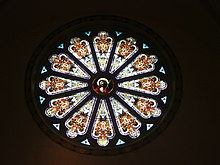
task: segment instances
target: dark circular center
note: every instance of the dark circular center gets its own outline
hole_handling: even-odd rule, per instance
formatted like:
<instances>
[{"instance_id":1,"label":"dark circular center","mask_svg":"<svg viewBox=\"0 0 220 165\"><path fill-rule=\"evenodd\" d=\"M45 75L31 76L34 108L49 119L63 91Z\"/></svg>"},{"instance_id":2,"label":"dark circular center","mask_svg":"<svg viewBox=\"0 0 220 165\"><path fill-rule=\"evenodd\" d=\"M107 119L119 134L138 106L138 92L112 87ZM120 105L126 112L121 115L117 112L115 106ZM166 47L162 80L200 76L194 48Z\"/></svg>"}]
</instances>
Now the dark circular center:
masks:
<instances>
[{"instance_id":1,"label":"dark circular center","mask_svg":"<svg viewBox=\"0 0 220 165\"><path fill-rule=\"evenodd\" d=\"M92 83L93 90L97 93L100 94L108 94L112 92L110 91L112 91L114 87L114 83L113 80L103 77L97 77L99 78L95 78Z\"/></svg>"}]
</instances>

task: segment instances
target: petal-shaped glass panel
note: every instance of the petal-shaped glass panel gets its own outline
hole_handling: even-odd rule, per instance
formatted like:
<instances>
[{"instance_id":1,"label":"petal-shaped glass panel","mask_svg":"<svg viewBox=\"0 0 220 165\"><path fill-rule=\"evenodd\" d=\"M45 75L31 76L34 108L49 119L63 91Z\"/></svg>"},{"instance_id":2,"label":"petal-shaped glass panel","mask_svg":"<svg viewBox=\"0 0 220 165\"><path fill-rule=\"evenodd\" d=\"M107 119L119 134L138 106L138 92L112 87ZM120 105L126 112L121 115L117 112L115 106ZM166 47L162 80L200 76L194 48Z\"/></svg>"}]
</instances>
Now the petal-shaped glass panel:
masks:
<instances>
[{"instance_id":1,"label":"petal-shaped glass panel","mask_svg":"<svg viewBox=\"0 0 220 165\"><path fill-rule=\"evenodd\" d=\"M99 146L107 146L109 142L109 139L112 139L115 135L115 134L111 117L108 109L107 104L105 100L100 100L100 103L97 112L96 116L92 130L92 137L95 139L97 139L97 142Z\"/></svg>"},{"instance_id":2,"label":"petal-shaped glass panel","mask_svg":"<svg viewBox=\"0 0 220 165\"><path fill-rule=\"evenodd\" d=\"M49 108L46 109L45 114L49 117L54 117L54 116L59 119L61 119L69 113L75 107L87 97L90 93L91 92L87 91L85 92L81 92L71 96L65 97L60 98L51 100L49 104Z\"/></svg>"},{"instance_id":3,"label":"petal-shaped glass panel","mask_svg":"<svg viewBox=\"0 0 220 165\"><path fill-rule=\"evenodd\" d=\"M71 44L68 49L70 53L71 53L81 62L92 72L95 73L97 72L94 60L92 55L90 46L88 41L84 40L81 40L80 38L74 37L76 38L72 38L70 42Z\"/></svg>"},{"instance_id":4,"label":"petal-shaped glass panel","mask_svg":"<svg viewBox=\"0 0 220 165\"><path fill-rule=\"evenodd\" d=\"M124 83L119 83L118 86L123 88L130 89L136 91L145 93L154 95L158 95L161 91L162 90L166 89L167 85L167 83L163 81L162 81L156 76L150 76L152 77L147 77L140 79L128 81L122 82Z\"/></svg>"},{"instance_id":5,"label":"petal-shaped glass panel","mask_svg":"<svg viewBox=\"0 0 220 165\"><path fill-rule=\"evenodd\" d=\"M111 65L110 70L110 71L108 72L113 73L120 67L130 58L138 51L138 47L134 44L136 44L136 40L134 38L130 37L130 38L125 39L127 40L122 40L118 42L116 47L115 51Z\"/></svg>"},{"instance_id":6,"label":"petal-shaped glass panel","mask_svg":"<svg viewBox=\"0 0 220 165\"><path fill-rule=\"evenodd\" d=\"M88 79L90 78L90 75L85 71L78 65L67 55L63 53L58 54L60 55L55 54L53 55L49 58L49 62L51 63L51 69L56 72L62 73L74 76L83 78Z\"/></svg>"},{"instance_id":7,"label":"petal-shaped glass panel","mask_svg":"<svg viewBox=\"0 0 220 165\"><path fill-rule=\"evenodd\" d=\"M109 36L110 35L106 32L102 31L103 32L99 32L97 37L96 35L95 39L94 37L93 43L96 54L101 71L105 71L107 66L111 51L112 51L113 43L113 38Z\"/></svg>"},{"instance_id":8,"label":"petal-shaped glass panel","mask_svg":"<svg viewBox=\"0 0 220 165\"><path fill-rule=\"evenodd\" d=\"M49 95L54 95L56 94L65 92L82 88L87 87L88 85L87 83L75 80L72 80L59 77L55 76L49 76L51 77L47 77L46 80L44 80L39 83L39 87L43 90Z\"/></svg>"},{"instance_id":9,"label":"petal-shaped glass panel","mask_svg":"<svg viewBox=\"0 0 220 165\"><path fill-rule=\"evenodd\" d=\"M136 75L153 71L155 67L155 64L158 60L156 56L154 55L150 55L140 54L126 67L115 77L118 79L119 79Z\"/></svg>"},{"instance_id":10,"label":"petal-shaped glass panel","mask_svg":"<svg viewBox=\"0 0 220 165\"><path fill-rule=\"evenodd\" d=\"M91 118L92 113L94 110L96 100L95 96L93 99L89 101L84 105L68 119L67 120L65 123L66 128L68 129L66 133L66 135L70 138L74 138L78 136L79 135L83 135L87 132L88 128Z\"/></svg>"},{"instance_id":11,"label":"petal-shaped glass panel","mask_svg":"<svg viewBox=\"0 0 220 165\"><path fill-rule=\"evenodd\" d=\"M110 97L110 100L115 117L118 128L120 133L125 136L125 135L129 135L132 138L137 138L140 134L139 128L141 127L141 122L135 117L131 114L129 112L121 103L112 97Z\"/></svg>"},{"instance_id":12,"label":"petal-shaped glass panel","mask_svg":"<svg viewBox=\"0 0 220 165\"><path fill-rule=\"evenodd\" d=\"M115 93L130 106L142 117L145 119L147 119L151 117L151 116L155 117L159 117L161 114L161 112L160 108L157 107L157 101L151 98L138 97L140 96L132 95L127 93L119 92Z\"/></svg>"}]
</instances>

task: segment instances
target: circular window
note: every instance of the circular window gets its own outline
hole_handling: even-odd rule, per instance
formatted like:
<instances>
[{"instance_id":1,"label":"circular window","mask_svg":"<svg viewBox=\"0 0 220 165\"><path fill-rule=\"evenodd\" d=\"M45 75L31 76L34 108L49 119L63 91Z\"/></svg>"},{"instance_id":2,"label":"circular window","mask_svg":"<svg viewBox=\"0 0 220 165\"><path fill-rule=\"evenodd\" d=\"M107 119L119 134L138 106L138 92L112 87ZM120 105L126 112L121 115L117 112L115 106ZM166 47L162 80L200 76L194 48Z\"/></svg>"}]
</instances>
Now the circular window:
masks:
<instances>
[{"instance_id":1,"label":"circular window","mask_svg":"<svg viewBox=\"0 0 220 165\"><path fill-rule=\"evenodd\" d=\"M174 115L179 105L181 97L182 85L181 73L177 60L168 46L160 37L147 27L139 23L125 18L108 16L95 16L78 19L61 27L49 35L37 48L29 62L26 74L26 99L33 117L44 132L53 140L67 148L81 153L101 155L116 154L130 151L154 139L168 124Z\"/></svg>"}]
</instances>

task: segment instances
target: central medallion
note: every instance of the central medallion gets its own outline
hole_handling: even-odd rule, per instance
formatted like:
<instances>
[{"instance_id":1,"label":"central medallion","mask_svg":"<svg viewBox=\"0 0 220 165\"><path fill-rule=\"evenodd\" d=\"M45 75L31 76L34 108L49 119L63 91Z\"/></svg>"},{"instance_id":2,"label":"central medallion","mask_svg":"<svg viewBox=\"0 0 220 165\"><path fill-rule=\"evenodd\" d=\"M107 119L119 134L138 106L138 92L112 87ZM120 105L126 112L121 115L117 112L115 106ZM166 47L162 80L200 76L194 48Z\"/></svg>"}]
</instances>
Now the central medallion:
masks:
<instances>
[{"instance_id":1,"label":"central medallion","mask_svg":"<svg viewBox=\"0 0 220 165\"><path fill-rule=\"evenodd\" d=\"M97 77L99 78L95 78L92 83L92 87L95 92L102 95L111 93L114 87L114 83L112 79L109 79L105 77Z\"/></svg>"}]
</instances>

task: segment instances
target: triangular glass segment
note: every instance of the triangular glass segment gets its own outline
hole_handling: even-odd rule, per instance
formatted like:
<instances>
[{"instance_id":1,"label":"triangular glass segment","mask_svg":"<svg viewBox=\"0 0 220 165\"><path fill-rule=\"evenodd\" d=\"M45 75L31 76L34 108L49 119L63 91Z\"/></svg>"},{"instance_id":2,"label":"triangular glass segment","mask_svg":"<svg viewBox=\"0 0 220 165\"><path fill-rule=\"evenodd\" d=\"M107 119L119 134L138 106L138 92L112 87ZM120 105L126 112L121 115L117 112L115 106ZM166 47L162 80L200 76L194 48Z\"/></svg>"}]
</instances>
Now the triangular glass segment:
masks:
<instances>
[{"instance_id":1,"label":"triangular glass segment","mask_svg":"<svg viewBox=\"0 0 220 165\"><path fill-rule=\"evenodd\" d=\"M162 100L164 104L166 104L167 98L167 96L165 96L160 99Z\"/></svg>"},{"instance_id":2,"label":"triangular glass segment","mask_svg":"<svg viewBox=\"0 0 220 165\"><path fill-rule=\"evenodd\" d=\"M51 63L51 68L53 71L74 76L83 78L88 79L90 78L90 75L85 71L77 64L67 55L63 53L62 53L58 55L55 54L53 55L49 58L49 62Z\"/></svg>"},{"instance_id":3,"label":"triangular glass segment","mask_svg":"<svg viewBox=\"0 0 220 165\"><path fill-rule=\"evenodd\" d=\"M47 77L46 80L44 80L39 83L39 87L43 90L49 95L54 95L59 93L63 93L65 92L74 90L83 88L88 86L88 84L87 83L75 80L72 80L59 77L55 76L49 76L51 77Z\"/></svg>"},{"instance_id":4,"label":"triangular glass segment","mask_svg":"<svg viewBox=\"0 0 220 165\"><path fill-rule=\"evenodd\" d=\"M119 36L123 33L121 32L117 31L115 32L117 36Z\"/></svg>"},{"instance_id":5,"label":"triangular glass segment","mask_svg":"<svg viewBox=\"0 0 220 165\"><path fill-rule=\"evenodd\" d=\"M147 130L147 131L151 129L152 128L154 124L146 124Z\"/></svg>"},{"instance_id":6,"label":"triangular glass segment","mask_svg":"<svg viewBox=\"0 0 220 165\"><path fill-rule=\"evenodd\" d=\"M120 145L125 144L125 142L120 139L119 138L116 144L117 146Z\"/></svg>"},{"instance_id":7,"label":"triangular glass segment","mask_svg":"<svg viewBox=\"0 0 220 165\"><path fill-rule=\"evenodd\" d=\"M155 68L155 64L158 60L156 56L154 55L150 55L140 54L126 67L116 76L116 79L119 79L132 76L149 72L153 71Z\"/></svg>"},{"instance_id":8,"label":"triangular glass segment","mask_svg":"<svg viewBox=\"0 0 220 165\"><path fill-rule=\"evenodd\" d=\"M115 51L110 68L110 73L112 74L119 68L130 58L138 51L138 47L134 44L136 44L136 40L134 38L130 37L130 38L125 39L127 40L122 40L118 42L116 47Z\"/></svg>"},{"instance_id":9,"label":"triangular glass segment","mask_svg":"<svg viewBox=\"0 0 220 165\"><path fill-rule=\"evenodd\" d=\"M103 32L99 32L98 34L99 35L94 38L93 43L96 54L98 61L100 69L100 70L104 72L106 69L110 55L111 51L112 51L113 43L113 38L109 37L109 36L107 32L101 31Z\"/></svg>"},{"instance_id":10,"label":"triangular glass segment","mask_svg":"<svg viewBox=\"0 0 220 165\"><path fill-rule=\"evenodd\" d=\"M91 134L94 139L96 139L99 146L103 146L103 147L108 145L109 143L109 139L112 139L115 135L113 124L110 115L107 104L105 100L100 100L100 103L97 112L95 120L93 126L92 130L92 134Z\"/></svg>"},{"instance_id":11,"label":"triangular glass segment","mask_svg":"<svg viewBox=\"0 0 220 165\"><path fill-rule=\"evenodd\" d=\"M144 42L143 44L143 49L149 49L149 45L148 47Z\"/></svg>"},{"instance_id":12,"label":"triangular glass segment","mask_svg":"<svg viewBox=\"0 0 220 165\"><path fill-rule=\"evenodd\" d=\"M126 93L120 92L116 92L117 95L123 100L139 114L142 118L147 119L151 117L159 117L161 114L161 109L157 107L157 103L158 104L156 100L149 98L140 97L135 95L133 95Z\"/></svg>"},{"instance_id":13,"label":"triangular glass segment","mask_svg":"<svg viewBox=\"0 0 220 165\"><path fill-rule=\"evenodd\" d=\"M130 113L121 103L114 98L112 97L110 97L110 100L115 117L118 128L120 133L125 136L128 135L130 135L128 136L134 139L137 138L140 134L139 128L141 127L141 122L135 117L131 114Z\"/></svg>"},{"instance_id":14,"label":"triangular glass segment","mask_svg":"<svg viewBox=\"0 0 220 165\"><path fill-rule=\"evenodd\" d=\"M159 71L160 72L164 74L166 74L164 68L162 66Z\"/></svg>"},{"instance_id":15,"label":"triangular glass segment","mask_svg":"<svg viewBox=\"0 0 220 165\"><path fill-rule=\"evenodd\" d=\"M82 135L86 134L86 133L88 129L92 114L92 113L94 110L96 100L95 96L93 99L89 101L85 104L76 112L69 118L66 120L65 125L67 129L66 135L70 138L74 138L78 136L78 135Z\"/></svg>"},{"instance_id":16,"label":"triangular glass segment","mask_svg":"<svg viewBox=\"0 0 220 165\"><path fill-rule=\"evenodd\" d=\"M45 98L41 96L39 96L40 103L41 103L42 105L45 100Z\"/></svg>"},{"instance_id":17,"label":"triangular glass segment","mask_svg":"<svg viewBox=\"0 0 220 165\"><path fill-rule=\"evenodd\" d=\"M90 36L91 32L92 31L88 31L84 33L88 36Z\"/></svg>"},{"instance_id":18,"label":"triangular glass segment","mask_svg":"<svg viewBox=\"0 0 220 165\"><path fill-rule=\"evenodd\" d=\"M80 103L91 93L88 91L84 91L86 92L80 92L74 95L69 96L56 99L52 99L49 103L49 107L45 110L45 114L49 117L55 117L59 119L61 119L67 115L70 112Z\"/></svg>"},{"instance_id":19,"label":"triangular glass segment","mask_svg":"<svg viewBox=\"0 0 220 165\"><path fill-rule=\"evenodd\" d=\"M136 91L153 95L157 95L163 90L167 88L167 83L163 81L162 81L156 76L150 76L152 77L147 77L140 79L128 81L123 82L118 84L119 87L127 89Z\"/></svg>"},{"instance_id":20,"label":"triangular glass segment","mask_svg":"<svg viewBox=\"0 0 220 165\"><path fill-rule=\"evenodd\" d=\"M59 123L57 124L53 124L54 127L59 131L60 131L60 124Z\"/></svg>"},{"instance_id":21,"label":"triangular glass segment","mask_svg":"<svg viewBox=\"0 0 220 165\"><path fill-rule=\"evenodd\" d=\"M44 65L41 71L41 74L45 73L46 71L47 73L47 70L45 66Z\"/></svg>"},{"instance_id":22,"label":"triangular glass segment","mask_svg":"<svg viewBox=\"0 0 220 165\"><path fill-rule=\"evenodd\" d=\"M64 43L60 44L57 48L62 49L64 49Z\"/></svg>"},{"instance_id":23,"label":"triangular glass segment","mask_svg":"<svg viewBox=\"0 0 220 165\"><path fill-rule=\"evenodd\" d=\"M74 37L76 38L72 38L70 42L71 44L68 48L69 52L73 54L73 56L74 56L83 64L92 72L95 73L97 72L95 63L93 57L92 52L91 54L91 49L88 41L84 40L81 40L80 38Z\"/></svg>"},{"instance_id":24,"label":"triangular glass segment","mask_svg":"<svg viewBox=\"0 0 220 165\"><path fill-rule=\"evenodd\" d=\"M85 140L81 142L82 144L86 145L90 145L89 141L87 140L89 139L85 139Z\"/></svg>"}]
</instances>

